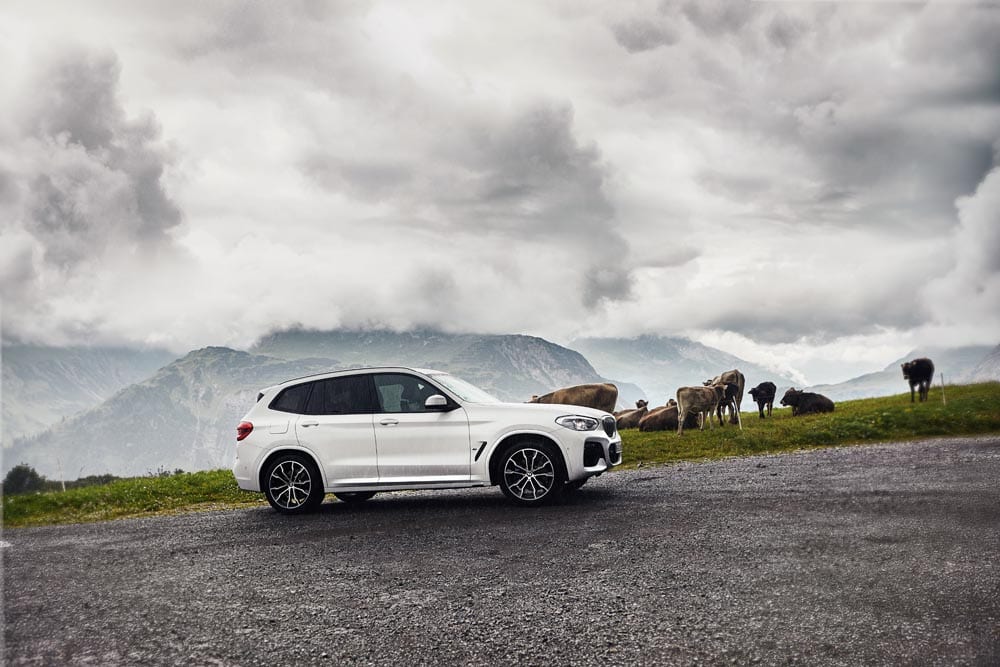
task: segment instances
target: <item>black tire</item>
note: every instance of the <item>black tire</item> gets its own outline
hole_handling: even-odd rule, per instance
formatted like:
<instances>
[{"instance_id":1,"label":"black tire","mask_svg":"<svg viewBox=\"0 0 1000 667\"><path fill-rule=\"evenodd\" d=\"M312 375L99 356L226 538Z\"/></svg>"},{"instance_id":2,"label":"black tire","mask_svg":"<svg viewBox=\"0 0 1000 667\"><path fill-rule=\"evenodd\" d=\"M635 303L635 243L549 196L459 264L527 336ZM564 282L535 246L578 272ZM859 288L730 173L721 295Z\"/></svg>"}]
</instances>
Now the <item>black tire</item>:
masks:
<instances>
[{"instance_id":1,"label":"black tire","mask_svg":"<svg viewBox=\"0 0 1000 667\"><path fill-rule=\"evenodd\" d=\"M565 484L565 477L559 453L555 448L544 442L531 440L515 443L504 449L500 456L498 471L501 490L514 503L524 506L537 506L554 501L559 497Z\"/></svg>"},{"instance_id":2,"label":"black tire","mask_svg":"<svg viewBox=\"0 0 1000 667\"><path fill-rule=\"evenodd\" d=\"M302 454L285 454L276 458L268 465L263 478L263 490L270 505L279 513L291 515L302 514L314 511L322 502L325 495L322 478L313 461Z\"/></svg>"},{"instance_id":3,"label":"black tire","mask_svg":"<svg viewBox=\"0 0 1000 667\"><path fill-rule=\"evenodd\" d=\"M590 478L588 477L583 479L567 482L564 487L564 491L570 491L570 492L578 490L584 486Z\"/></svg>"},{"instance_id":4,"label":"black tire","mask_svg":"<svg viewBox=\"0 0 1000 667\"><path fill-rule=\"evenodd\" d=\"M334 493L335 497L345 503L360 503L369 500L377 494L373 491L366 491L364 492L348 492Z\"/></svg>"}]
</instances>

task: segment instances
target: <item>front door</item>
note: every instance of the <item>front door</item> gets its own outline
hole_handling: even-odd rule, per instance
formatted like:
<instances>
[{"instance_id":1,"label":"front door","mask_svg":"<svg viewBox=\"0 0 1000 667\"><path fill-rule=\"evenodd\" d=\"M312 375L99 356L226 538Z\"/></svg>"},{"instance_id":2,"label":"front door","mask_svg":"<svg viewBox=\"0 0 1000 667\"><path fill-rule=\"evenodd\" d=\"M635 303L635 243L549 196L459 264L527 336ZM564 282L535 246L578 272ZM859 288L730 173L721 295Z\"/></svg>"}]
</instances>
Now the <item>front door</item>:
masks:
<instances>
[{"instance_id":1,"label":"front door","mask_svg":"<svg viewBox=\"0 0 1000 667\"><path fill-rule=\"evenodd\" d=\"M428 396L444 393L423 378L407 374L385 373L374 375L376 410L374 417L375 436L378 452L379 481L383 484L404 484L438 482L461 482L470 480L471 451L468 418L464 409L460 407L446 411L427 411L423 404Z\"/></svg>"}]
</instances>

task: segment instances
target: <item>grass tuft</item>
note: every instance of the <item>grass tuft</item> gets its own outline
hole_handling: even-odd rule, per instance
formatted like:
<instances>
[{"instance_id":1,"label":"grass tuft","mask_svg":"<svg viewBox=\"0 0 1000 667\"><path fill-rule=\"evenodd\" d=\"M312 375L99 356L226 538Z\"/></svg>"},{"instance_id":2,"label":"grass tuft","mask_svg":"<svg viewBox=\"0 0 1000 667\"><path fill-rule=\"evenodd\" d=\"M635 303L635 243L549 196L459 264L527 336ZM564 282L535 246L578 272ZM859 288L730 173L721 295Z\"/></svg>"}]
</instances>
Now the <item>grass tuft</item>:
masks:
<instances>
[{"instance_id":1,"label":"grass tuft","mask_svg":"<svg viewBox=\"0 0 1000 667\"><path fill-rule=\"evenodd\" d=\"M32 494L12 495L3 498L3 518L5 527L19 527L100 521L119 518L170 514L197 509L218 509L262 504L263 495L240 490L231 471L225 469L173 475L166 477L146 477L121 479L102 485Z\"/></svg>"}]
</instances>

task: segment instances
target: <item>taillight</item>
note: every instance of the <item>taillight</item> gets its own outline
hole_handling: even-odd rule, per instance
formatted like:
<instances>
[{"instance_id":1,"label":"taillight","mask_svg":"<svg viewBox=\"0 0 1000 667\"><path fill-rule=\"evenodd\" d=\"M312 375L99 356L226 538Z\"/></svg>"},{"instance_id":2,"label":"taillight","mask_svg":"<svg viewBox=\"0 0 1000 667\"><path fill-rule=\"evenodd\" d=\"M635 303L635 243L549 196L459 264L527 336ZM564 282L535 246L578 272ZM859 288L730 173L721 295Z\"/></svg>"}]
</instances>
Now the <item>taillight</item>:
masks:
<instances>
[{"instance_id":1,"label":"taillight","mask_svg":"<svg viewBox=\"0 0 1000 667\"><path fill-rule=\"evenodd\" d=\"M236 438L237 441L241 441L247 437L251 433L253 429L253 424L246 421L242 421L236 428L237 437Z\"/></svg>"}]
</instances>

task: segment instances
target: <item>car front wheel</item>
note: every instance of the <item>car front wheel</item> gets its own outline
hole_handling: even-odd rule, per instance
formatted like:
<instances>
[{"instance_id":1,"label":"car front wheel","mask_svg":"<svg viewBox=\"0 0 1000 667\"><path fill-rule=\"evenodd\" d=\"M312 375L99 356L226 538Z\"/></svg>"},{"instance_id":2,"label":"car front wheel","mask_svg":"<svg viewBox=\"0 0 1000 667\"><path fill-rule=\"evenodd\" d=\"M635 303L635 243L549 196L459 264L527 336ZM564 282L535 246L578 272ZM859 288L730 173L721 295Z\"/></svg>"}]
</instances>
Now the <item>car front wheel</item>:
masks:
<instances>
[{"instance_id":1,"label":"car front wheel","mask_svg":"<svg viewBox=\"0 0 1000 667\"><path fill-rule=\"evenodd\" d=\"M556 451L549 445L539 442L521 442L511 446L502 453L500 464L500 485L503 493L517 504L528 506L536 506L556 499L561 491L564 482Z\"/></svg>"},{"instance_id":2,"label":"car front wheel","mask_svg":"<svg viewBox=\"0 0 1000 667\"><path fill-rule=\"evenodd\" d=\"M265 475L264 491L268 501L275 510L284 514L301 514L315 510L322 502L324 495L323 483L318 471L311 461L301 455L289 454L278 457L269 465Z\"/></svg>"}]
</instances>

